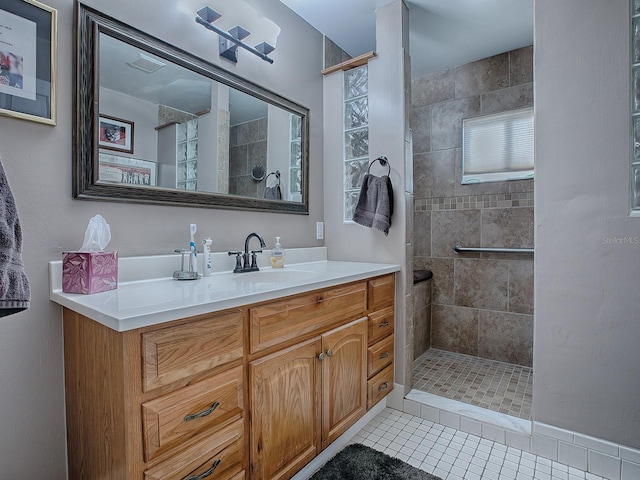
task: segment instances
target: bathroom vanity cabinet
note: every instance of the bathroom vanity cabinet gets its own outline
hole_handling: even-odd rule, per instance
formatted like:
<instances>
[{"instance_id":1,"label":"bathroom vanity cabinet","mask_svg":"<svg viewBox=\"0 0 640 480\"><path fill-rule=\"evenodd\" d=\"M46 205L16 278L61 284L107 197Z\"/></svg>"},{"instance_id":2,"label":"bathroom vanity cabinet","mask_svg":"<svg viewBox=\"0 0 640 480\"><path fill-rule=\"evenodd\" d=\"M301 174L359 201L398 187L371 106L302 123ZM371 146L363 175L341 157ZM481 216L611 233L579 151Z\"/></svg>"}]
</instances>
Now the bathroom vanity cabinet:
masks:
<instances>
[{"instance_id":1,"label":"bathroom vanity cabinet","mask_svg":"<svg viewBox=\"0 0 640 480\"><path fill-rule=\"evenodd\" d=\"M393 388L394 273L385 275L254 303L216 312L119 332L68 308L64 309L65 378L67 414L67 435L70 479L120 479L159 480L208 479L257 480L288 479L349 428Z\"/></svg>"},{"instance_id":2,"label":"bathroom vanity cabinet","mask_svg":"<svg viewBox=\"0 0 640 480\"><path fill-rule=\"evenodd\" d=\"M125 479L164 480L196 477L214 468L215 474L208 478L244 478L248 460L246 453L247 437L246 427L247 393L244 369L244 312L240 310L196 317L160 326L117 332L66 308L64 314L65 380L67 420L67 437L70 479Z\"/></svg>"}]
</instances>

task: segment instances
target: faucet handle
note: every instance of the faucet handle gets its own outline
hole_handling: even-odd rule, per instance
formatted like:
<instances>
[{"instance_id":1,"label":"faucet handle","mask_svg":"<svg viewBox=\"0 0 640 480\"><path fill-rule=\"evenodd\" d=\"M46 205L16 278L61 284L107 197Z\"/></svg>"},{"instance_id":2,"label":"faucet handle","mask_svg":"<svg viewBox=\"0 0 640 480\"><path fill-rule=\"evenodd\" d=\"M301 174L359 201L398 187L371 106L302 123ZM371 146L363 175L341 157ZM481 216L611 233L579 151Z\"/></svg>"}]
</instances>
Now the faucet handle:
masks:
<instances>
[{"instance_id":1,"label":"faucet handle","mask_svg":"<svg viewBox=\"0 0 640 480\"><path fill-rule=\"evenodd\" d=\"M229 251L228 254L229 256L236 255L236 264L234 269L234 273L236 273L242 271L243 267L242 262L243 254L244 256L243 252L237 251Z\"/></svg>"},{"instance_id":2,"label":"faucet handle","mask_svg":"<svg viewBox=\"0 0 640 480\"><path fill-rule=\"evenodd\" d=\"M258 270L257 261L257 255L255 254L262 253L262 249L258 249L260 250L252 250L251 253L251 264L250 268L253 269Z\"/></svg>"}]
</instances>

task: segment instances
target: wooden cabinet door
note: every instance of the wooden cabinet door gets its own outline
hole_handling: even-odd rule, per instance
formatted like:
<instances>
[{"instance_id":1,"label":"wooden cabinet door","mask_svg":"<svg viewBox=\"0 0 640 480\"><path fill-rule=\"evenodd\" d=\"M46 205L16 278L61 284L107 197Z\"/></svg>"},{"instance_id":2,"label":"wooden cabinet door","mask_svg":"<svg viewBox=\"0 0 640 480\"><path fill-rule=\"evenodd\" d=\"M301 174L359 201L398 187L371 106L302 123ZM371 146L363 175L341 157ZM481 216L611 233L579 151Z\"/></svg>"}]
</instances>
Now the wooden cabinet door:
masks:
<instances>
[{"instance_id":1,"label":"wooden cabinet door","mask_svg":"<svg viewBox=\"0 0 640 480\"><path fill-rule=\"evenodd\" d=\"M254 361L250 363L249 371L250 377L251 425L250 430L251 480L264 480L287 479L309 462L320 452L321 376L321 362L318 357L321 352L320 336Z\"/></svg>"},{"instance_id":2,"label":"wooden cabinet door","mask_svg":"<svg viewBox=\"0 0 640 480\"><path fill-rule=\"evenodd\" d=\"M322 363L323 383L322 448L326 447L345 431L366 412L367 386L367 364L368 322L367 318L363 318L332 330L322 336L322 346L325 357Z\"/></svg>"}]
</instances>

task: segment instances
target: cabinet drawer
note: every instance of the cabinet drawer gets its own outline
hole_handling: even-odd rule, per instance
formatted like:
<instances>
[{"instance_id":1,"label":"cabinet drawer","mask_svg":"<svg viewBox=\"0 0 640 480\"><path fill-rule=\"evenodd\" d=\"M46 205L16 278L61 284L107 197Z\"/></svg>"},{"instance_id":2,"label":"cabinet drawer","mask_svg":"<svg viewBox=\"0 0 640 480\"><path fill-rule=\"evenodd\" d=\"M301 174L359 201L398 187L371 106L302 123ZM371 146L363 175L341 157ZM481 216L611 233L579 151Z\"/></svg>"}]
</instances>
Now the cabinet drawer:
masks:
<instances>
[{"instance_id":1,"label":"cabinet drawer","mask_svg":"<svg viewBox=\"0 0 640 480\"><path fill-rule=\"evenodd\" d=\"M368 283L368 307L369 311L374 311L389 306L393 305L395 297L395 275L393 274L371 280Z\"/></svg>"},{"instance_id":2,"label":"cabinet drawer","mask_svg":"<svg viewBox=\"0 0 640 480\"><path fill-rule=\"evenodd\" d=\"M368 333L368 343L371 344L394 332L394 307L390 306L378 311L369 314Z\"/></svg>"},{"instance_id":3,"label":"cabinet drawer","mask_svg":"<svg viewBox=\"0 0 640 480\"><path fill-rule=\"evenodd\" d=\"M203 478L210 480L228 480L235 477L242 470L244 445L243 428L242 420L238 420L211 435L193 447L145 471L145 480L183 480L190 477ZM209 475L204 475L210 471Z\"/></svg>"},{"instance_id":4,"label":"cabinet drawer","mask_svg":"<svg viewBox=\"0 0 640 480\"><path fill-rule=\"evenodd\" d=\"M339 322L363 316L366 309L366 281L357 284L301 295L255 307L250 309L251 328L250 332L251 352L254 353L304 335L322 331Z\"/></svg>"},{"instance_id":5,"label":"cabinet drawer","mask_svg":"<svg viewBox=\"0 0 640 480\"><path fill-rule=\"evenodd\" d=\"M143 360L143 389L147 391L181 380L223 364L243 357L243 318L240 310L226 314L213 316L199 320L142 334Z\"/></svg>"},{"instance_id":6,"label":"cabinet drawer","mask_svg":"<svg viewBox=\"0 0 640 480\"><path fill-rule=\"evenodd\" d=\"M243 368L239 366L221 374L202 381L146 403L142 405L145 457L147 461L168 450L185 440L193 437L235 416L241 417L243 408Z\"/></svg>"},{"instance_id":7,"label":"cabinet drawer","mask_svg":"<svg viewBox=\"0 0 640 480\"><path fill-rule=\"evenodd\" d=\"M368 377L370 377L378 372L388 365L393 362L394 352L394 335L391 335L374 344L368 348Z\"/></svg>"},{"instance_id":8,"label":"cabinet drawer","mask_svg":"<svg viewBox=\"0 0 640 480\"><path fill-rule=\"evenodd\" d=\"M373 377L368 381L368 385L367 408L369 409L385 396L393 390L393 364L391 364Z\"/></svg>"}]
</instances>

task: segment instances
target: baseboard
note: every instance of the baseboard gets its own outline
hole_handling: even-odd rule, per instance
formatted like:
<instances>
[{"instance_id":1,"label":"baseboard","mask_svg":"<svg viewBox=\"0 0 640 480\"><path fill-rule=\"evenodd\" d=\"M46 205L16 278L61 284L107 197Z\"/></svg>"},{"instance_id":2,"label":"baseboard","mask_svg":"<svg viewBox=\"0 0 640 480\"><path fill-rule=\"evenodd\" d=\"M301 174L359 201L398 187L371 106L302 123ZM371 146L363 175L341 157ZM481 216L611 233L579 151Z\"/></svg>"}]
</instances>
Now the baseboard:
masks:
<instances>
[{"instance_id":1,"label":"baseboard","mask_svg":"<svg viewBox=\"0 0 640 480\"><path fill-rule=\"evenodd\" d=\"M411 390L403 400L390 394L389 406L418 417L471 434L594 474L612 480L640 480L640 450L635 449L578 433L539 423L529 421L415 390Z\"/></svg>"}]
</instances>

